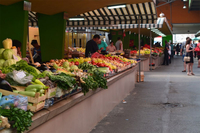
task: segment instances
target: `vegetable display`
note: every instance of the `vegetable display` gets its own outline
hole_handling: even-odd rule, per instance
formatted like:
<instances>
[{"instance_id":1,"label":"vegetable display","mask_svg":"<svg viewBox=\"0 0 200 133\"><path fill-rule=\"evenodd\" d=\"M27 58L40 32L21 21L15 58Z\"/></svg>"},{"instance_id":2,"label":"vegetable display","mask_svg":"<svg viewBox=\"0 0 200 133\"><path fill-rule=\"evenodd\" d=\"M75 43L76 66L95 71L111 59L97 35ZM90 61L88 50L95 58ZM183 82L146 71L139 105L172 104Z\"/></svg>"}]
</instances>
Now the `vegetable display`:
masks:
<instances>
[{"instance_id":1,"label":"vegetable display","mask_svg":"<svg viewBox=\"0 0 200 133\"><path fill-rule=\"evenodd\" d=\"M76 82L75 78L72 77L64 73L62 73L58 75L50 75L49 77L52 81L57 83L58 87L65 90L68 90L73 87Z\"/></svg>"},{"instance_id":2,"label":"vegetable display","mask_svg":"<svg viewBox=\"0 0 200 133\"><path fill-rule=\"evenodd\" d=\"M25 111L21 109L17 108L16 108L12 106L10 109L4 109L0 108L0 114L3 116L8 118L10 122L11 121L14 123L10 126L13 128L16 128L18 133L21 133L25 131L26 129L27 131L29 126L30 127L32 122L32 118L33 114L29 111Z\"/></svg>"}]
</instances>

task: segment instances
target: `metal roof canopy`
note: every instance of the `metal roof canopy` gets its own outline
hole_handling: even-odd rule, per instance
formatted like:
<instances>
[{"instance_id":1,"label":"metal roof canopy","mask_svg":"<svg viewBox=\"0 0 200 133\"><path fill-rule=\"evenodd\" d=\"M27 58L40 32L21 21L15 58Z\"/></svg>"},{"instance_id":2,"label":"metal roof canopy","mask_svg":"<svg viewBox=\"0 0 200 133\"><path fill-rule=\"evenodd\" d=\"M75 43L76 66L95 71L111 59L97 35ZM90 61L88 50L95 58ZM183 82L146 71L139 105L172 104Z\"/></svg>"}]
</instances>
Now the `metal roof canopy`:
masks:
<instances>
[{"instance_id":1,"label":"metal roof canopy","mask_svg":"<svg viewBox=\"0 0 200 133\"><path fill-rule=\"evenodd\" d=\"M195 37L199 37L200 35L200 29L195 35Z\"/></svg>"},{"instance_id":2,"label":"metal roof canopy","mask_svg":"<svg viewBox=\"0 0 200 133\"><path fill-rule=\"evenodd\" d=\"M134 4L139 3L152 2L153 0L113 0L27 0L32 3L31 10L36 12L39 13L50 15L52 15L63 12L67 12L68 13L68 17L72 17L80 14L86 12L90 11L111 5L126 4ZM10 5L24 0L0 0L0 4L3 5Z\"/></svg>"},{"instance_id":3,"label":"metal roof canopy","mask_svg":"<svg viewBox=\"0 0 200 133\"><path fill-rule=\"evenodd\" d=\"M140 19L140 23L146 23L153 24L157 18L157 12L156 14L155 4L152 2L145 2L147 3L130 4L126 4L126 7L113 9L108 9L108 7L105 7L91 11L83 13L79 15L78 15L74 17L78 17L85 18L85 20L79 20L75 21L67 20L67 27L75 27L96 26L105 26L119 24L136 24L138 23L138 19Z\"/></svg>"},{"instance_id":4,"label":"metal roof canopy","mask_svg":"<svg viewBox=\"0 0 200 133\"><path fill-rule=\"evenodd\" d=\"M189 0L189 9L190 11L195 10L200 10L200 0Z\"/></svg>"}]
</instances>

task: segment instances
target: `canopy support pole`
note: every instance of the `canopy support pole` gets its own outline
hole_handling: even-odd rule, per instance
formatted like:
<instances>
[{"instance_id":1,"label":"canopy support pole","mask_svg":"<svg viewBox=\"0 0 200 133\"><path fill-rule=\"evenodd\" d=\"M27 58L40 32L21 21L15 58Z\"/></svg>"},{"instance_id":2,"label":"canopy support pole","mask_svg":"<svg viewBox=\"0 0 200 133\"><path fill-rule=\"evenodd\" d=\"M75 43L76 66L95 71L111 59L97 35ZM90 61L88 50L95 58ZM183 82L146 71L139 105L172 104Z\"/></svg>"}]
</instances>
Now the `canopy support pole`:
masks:
<instances>
[{"instance_id":1,"label":"canopy support pole","mask_svg":"<svg viewBox=\"0 0 200 133\"><path fill-rule=\"evenodd\" d=\"M150 71L152 71L152 36L151 27L150 30Z\"/></svg>"},{"instance_id":2,"label":"canopy support pole","mask_svg":"<svg viewBox=\"0 0 200 133\"><path fill-rule=\"evenodd\" d=\"M138 27L139 25L138 30L138 38L139 52L139 60L140 58L140 47L141 49L140 42L140 19L138 15ZM141 82L141 61L140 59L139 66L139 82Z\"/></svg>"}]
</instances>

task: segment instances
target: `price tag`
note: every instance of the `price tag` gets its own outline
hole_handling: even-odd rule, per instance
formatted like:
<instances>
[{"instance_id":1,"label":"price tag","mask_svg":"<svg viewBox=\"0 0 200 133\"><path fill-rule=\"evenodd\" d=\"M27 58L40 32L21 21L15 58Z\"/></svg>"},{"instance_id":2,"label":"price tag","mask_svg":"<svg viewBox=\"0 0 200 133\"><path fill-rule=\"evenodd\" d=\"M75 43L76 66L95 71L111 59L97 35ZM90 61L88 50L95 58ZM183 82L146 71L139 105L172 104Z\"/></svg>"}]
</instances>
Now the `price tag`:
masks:
<instances>
[{"instance_id":1,"label":"price tag","mask_svg":"<svg viewBox=\"0 0 200 133\"><path fill-rule=\"evenodd\" d=\"M21 79L25 77L26 75L22 70L21 72L19 72L15 75L20 79Z\"/></svg>"},{"instance_id":2,"label":"price tag","mask_svg":"<svg viewBox=\"0 0 200 133\"><path fill-rule=\"evenodd\" d=\"M13 53L13 59L17 61L18 61L18 59Z\"/></svg>"}]
</instances>

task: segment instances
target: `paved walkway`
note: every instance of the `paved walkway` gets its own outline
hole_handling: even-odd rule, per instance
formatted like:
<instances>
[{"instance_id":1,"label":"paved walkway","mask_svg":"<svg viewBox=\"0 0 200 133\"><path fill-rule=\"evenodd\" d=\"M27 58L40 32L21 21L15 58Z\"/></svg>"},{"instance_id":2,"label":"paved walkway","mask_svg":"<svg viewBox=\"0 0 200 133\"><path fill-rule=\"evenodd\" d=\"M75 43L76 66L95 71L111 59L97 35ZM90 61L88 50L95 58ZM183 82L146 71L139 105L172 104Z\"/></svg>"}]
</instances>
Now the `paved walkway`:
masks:
<instances>
[{"instance_id":1,"label":"paved walkway","mask_svg":"<svg viewBox=\"0 0 200 133\"><path fill-rule=\"evenodd\" d=\"M173 60L171 65L167 66L161 66L154 71L145 73L145 82L136 84L136 87L133 92L131 92L129 96L124 99L128 102L125 104L121 103L114 108L91 132L92 133L200 133L200 86L200 69L197 68L197 62L195 58L194 70L195 76L187 76L186 73L182 73L183 65L180 57L175 57Z\"/></svg>"}]
</instances>

